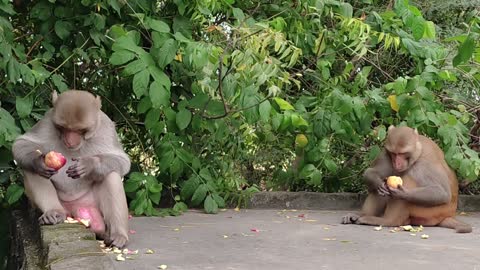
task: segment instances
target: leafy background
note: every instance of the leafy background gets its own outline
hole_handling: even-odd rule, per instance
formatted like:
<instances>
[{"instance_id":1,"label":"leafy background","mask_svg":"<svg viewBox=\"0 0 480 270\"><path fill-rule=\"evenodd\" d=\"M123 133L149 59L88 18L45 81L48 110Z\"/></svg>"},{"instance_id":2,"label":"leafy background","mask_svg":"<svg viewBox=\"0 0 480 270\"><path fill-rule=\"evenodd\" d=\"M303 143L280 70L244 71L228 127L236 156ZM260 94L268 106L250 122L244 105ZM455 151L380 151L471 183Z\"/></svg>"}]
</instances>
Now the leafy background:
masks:
<instances>
[{"instance_id":1,"label":"leafy background","mask_svg":"<svg viewBox=\"0 0 480 270\"><path fill-rule=\"evenodd\" d=\"M137 215L179 214L189 207L203 207L207 213L215 213L227 203L241 206L249 195L260 190L276 190L334 192L364 192L360 175L380 151L388 126L406 124L435 139L445 151L448 162L456 171L462 182L468 183L477 179L480 171L476 114L479 105L480 19L477 1L434 1L422 2L364 0L360 1L314 0L276 1L194 0L131 0L35 0L0 0L0 201L5 209L16 203L23 195L21 175L12 160L11 145L15 138L32 127L50 106L50 95L53 90L61 92L71 88L88 90L102 97L104 111L116 122L121 139L133 162L133 167L125 182L130 208ZM157 208L162 201L173 207L161 211ZM478 192L474 182L465 192Z\"/></svg>"}]
</instances>

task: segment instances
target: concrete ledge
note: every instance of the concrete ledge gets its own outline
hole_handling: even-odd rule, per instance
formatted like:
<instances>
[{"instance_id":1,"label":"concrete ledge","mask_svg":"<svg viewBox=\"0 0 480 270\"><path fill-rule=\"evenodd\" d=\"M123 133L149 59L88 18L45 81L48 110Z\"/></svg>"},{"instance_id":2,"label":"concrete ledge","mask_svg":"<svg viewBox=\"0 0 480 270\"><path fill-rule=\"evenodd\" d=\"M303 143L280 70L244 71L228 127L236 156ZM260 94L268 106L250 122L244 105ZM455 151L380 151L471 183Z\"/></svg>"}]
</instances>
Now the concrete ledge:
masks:
<instances>
[{"instance_id":1,"label":"concrete ledge","mask_svg":"<svg viewBox=\"0 0 480 270\"><path fill-rule=\"evenodd\" d=\"M356 210L360 209L365 199L366 195L353 193L327 193L305 192L261 192L253 194L247 206L248 208L265 209L300 209L323 210ZM459 197L458 210L467 212L480 211L480 196L476 195L460 195Z\"/></svg>"},{"instance_id":2,"label":"concrete ledge","mask_svg":"<svg viewBox=\"0 0 480 270\"><path fill-rule=\"evenodd\" d=\"M63 224L44 226L39 226L38 220L39 212L29 207L22 207L22 209L12 211L11 228L12 235L11 250L9 261L9 269L37 270L38 269L61 270L95 270L114 269L112 260L107 254L103 253L98 243L95 239L94 233L87 229L83 225L75 224Z\"/></svg>"}]
</instances>

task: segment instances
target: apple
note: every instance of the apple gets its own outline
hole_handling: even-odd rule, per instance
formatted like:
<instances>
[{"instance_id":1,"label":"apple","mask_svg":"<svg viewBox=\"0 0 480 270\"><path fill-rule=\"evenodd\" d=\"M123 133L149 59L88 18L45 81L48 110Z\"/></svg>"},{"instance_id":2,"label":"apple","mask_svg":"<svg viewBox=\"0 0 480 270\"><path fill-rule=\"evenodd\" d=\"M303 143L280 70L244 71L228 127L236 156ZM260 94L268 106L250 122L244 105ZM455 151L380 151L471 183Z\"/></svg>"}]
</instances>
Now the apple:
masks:
<instances>
[{"instance_id":1,"label":"apple","mask_svg":"<svg viewBox=\"0 0 480 270\"><path fill-rule=\"evenodd\" d=\"M64 166L66 162L66 158L60 153L54 151L50 151L45 155L45 159L44 159L46 166L47 166L56 170L58 170Z\"/></svg>"},{"instance_id":2,"label":"apple","mask_svg":"<svg viewBox=\"0 0 480 270\"><path fill-rule=\"evenodd\" d=\"M401 177L395 176L391 176L387 178L387 185L392 188L397 188L403 184L403 181Z\"/></svg>"}]
</instances>

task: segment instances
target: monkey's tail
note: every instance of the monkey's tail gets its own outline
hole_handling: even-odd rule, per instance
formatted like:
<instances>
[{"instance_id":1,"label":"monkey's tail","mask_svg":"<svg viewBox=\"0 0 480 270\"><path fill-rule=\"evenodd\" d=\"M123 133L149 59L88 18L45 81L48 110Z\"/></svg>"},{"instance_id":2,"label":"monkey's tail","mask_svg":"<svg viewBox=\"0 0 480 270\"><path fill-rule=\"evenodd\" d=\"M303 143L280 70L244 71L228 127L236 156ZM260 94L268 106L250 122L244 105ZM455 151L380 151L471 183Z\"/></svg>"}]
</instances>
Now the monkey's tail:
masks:
<instances>
[{"instance_id":1,"label":"monkey's tail","mask_svg":"<svg viewBox=\"0 0 480 270\"><path fill-rule=\"evenodd\" d=\"M468 233L472 232L472 228L471 225L464 223L452 217L447 217L449 218L445 218L438 226L447 228L456 229L454 230L458 233Z\"/></svg>"}]
</instances>

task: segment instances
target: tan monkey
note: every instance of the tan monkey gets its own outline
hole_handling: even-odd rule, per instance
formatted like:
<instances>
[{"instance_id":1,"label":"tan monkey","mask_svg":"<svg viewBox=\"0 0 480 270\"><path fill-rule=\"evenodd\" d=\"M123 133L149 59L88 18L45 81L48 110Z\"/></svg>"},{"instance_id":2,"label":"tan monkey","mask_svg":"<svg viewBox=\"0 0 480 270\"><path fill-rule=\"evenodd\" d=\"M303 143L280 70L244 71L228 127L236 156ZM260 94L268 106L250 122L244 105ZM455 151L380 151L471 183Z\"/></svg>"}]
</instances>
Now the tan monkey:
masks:
<instances>
[{"instance_id":1,"label":"tan monkey","mask_svg":"<svg viewBox=\"0 0 480 270\"><path fill-rule=\"evenodd\" d=\"M363 176L369 188L369 194L364 204L360 215L349 214L342 218L342 224L358 224L392 226L410 225L437 226L455 229L458 233L467 233L472 231L472 227L455 219L458 195L458 184L456 176L445 160L443 151L431 139L418 134L417 130L407 127L397 127L391 126L388 130L384 151L377 157L372 166L366 170ZM403 180L403 185L396 188L391 188L385 183L385 179L391 175L400 176Z\"/></svg>"},{"instance_id":2,"label":"tan monkey","mask_svg":"<svg viewBox=\"0 0 480 270\"><path fill-rule=\"evenodd\" d=\"M52 97L53 107L32 129L15 140L13 147L14 158L24 172L26 194L35 206L39 208L43 213L39 220L40 224L55 224L63 222L67 215L77 218L91 219L90 229L99 237L105 240L105 244L123 247L128 241L128 208L121 178L130 171L130 160L124 151L118 139L114 124L105 113L101 112L101 99L86 91L70 90L58 95L55 91ZM57 171L46 166L44 162L45 154L52 150L62 153L67 159L67 163Z\"/></svg>"}]
</instances>

